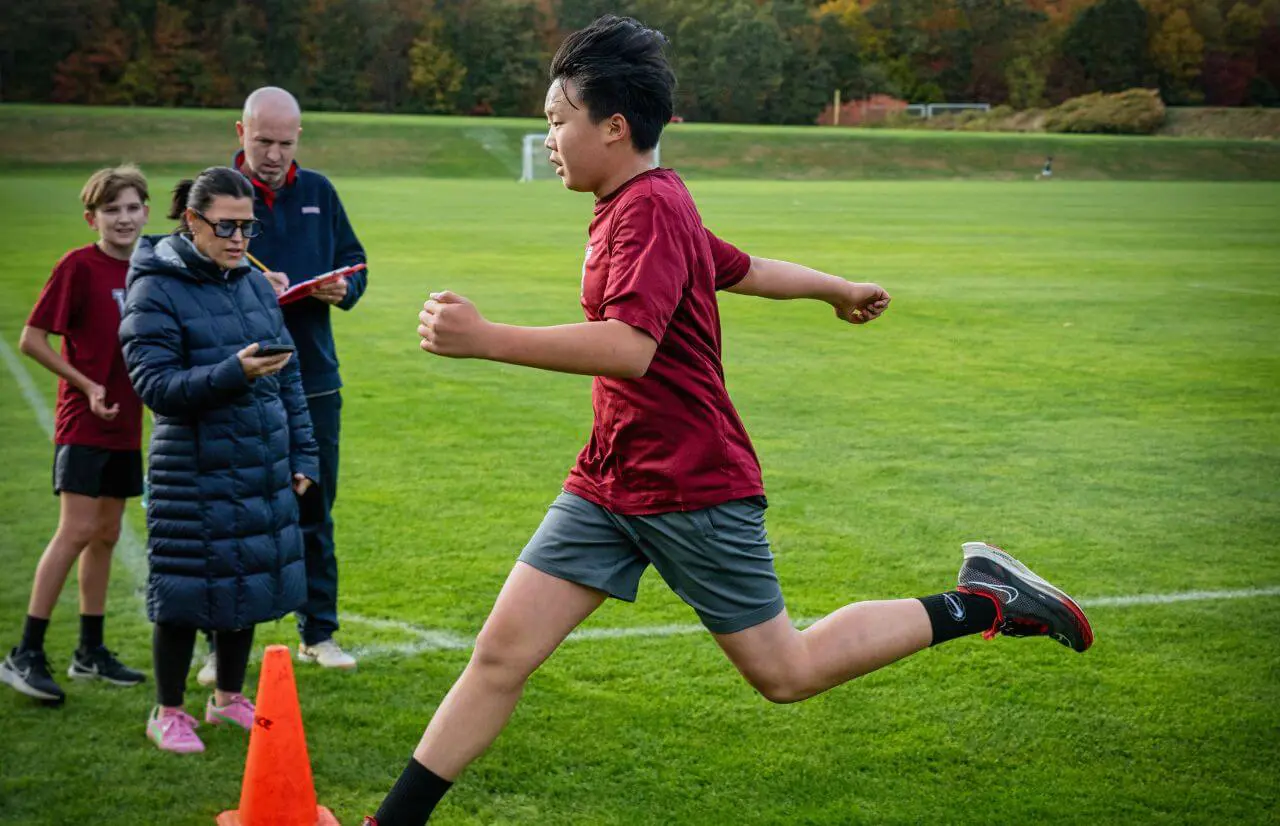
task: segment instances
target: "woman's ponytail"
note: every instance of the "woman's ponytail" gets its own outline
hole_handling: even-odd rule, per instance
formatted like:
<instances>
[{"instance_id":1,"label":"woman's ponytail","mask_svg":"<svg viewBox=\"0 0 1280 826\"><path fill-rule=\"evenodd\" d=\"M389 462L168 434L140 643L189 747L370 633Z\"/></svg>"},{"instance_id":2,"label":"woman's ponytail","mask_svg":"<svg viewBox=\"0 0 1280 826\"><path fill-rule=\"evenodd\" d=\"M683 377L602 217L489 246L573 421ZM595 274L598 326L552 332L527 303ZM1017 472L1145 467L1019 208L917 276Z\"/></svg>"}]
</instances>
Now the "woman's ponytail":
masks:
<instances>
[{"instance_id":1,"label":"woman's ponytail","mask_svg":"<svg viewBox=\"0 0 1280 826\"><path fill-rule=\"evenodd\" d=\"M180 221L179 232L185 232L189 231L185 215L188 205L188 200L195 182L191 179L183 179L178 182L173 191L171 203L167 218Z\"/></svg>"}]
</instances>

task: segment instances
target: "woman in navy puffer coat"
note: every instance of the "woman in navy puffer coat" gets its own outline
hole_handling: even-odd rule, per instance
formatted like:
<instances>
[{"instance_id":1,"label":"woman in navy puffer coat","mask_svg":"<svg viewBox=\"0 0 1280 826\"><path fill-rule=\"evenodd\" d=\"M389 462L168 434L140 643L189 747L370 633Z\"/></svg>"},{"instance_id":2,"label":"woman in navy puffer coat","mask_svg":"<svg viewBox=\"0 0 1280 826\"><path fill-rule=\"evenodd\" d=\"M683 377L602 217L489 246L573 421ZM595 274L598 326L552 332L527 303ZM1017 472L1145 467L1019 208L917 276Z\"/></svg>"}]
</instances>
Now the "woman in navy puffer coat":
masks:
<instances>
[{"instance_id":1,"label":"woman in navy puffer coat","mask_svg":"<svg viewBox=\"0 0 1280 826\"><path fill-rule=\"evenodd\" d=\"M197 629L213 629L218 651L217 692L206 705L205 720L252 726L253 706L241 693L255 624L277 619L300 607L306 599L306 579L297 497L319 476L318 453L296 363L290 355L258 356L259 344L291 344L273 289L262 275L243 264L248 239L259 231L253 215L251 185L238 171L217 167L177 186L172 216L184 220L180 233L141 239L131 261L121 338L132 384L156 417L149 453L150 502L147 517L149 544L148 615L155 624L153 651L159 702L148 723L148 735L162 749L183 752L203 750L191 717L183 711L183 693Z\"/></svg>"}]
</instances>

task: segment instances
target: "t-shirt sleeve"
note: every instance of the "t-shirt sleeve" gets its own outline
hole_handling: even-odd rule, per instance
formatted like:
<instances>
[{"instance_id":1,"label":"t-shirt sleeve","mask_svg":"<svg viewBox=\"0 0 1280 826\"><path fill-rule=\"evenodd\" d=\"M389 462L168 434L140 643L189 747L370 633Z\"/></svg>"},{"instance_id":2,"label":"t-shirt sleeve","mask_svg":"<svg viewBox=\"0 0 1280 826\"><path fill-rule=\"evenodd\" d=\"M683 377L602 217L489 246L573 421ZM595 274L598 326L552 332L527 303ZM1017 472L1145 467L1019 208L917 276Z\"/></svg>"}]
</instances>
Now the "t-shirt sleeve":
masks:
<instances>
[{"instance_id":1,"label":"t-shirt sleeve","mask_svg":"<svg viewBox=\"0 0 1280 826\"><path fill-rule=\"evenodd\" d=\"M742 281L750 270L751 260L750 256L731 244L719 238L704 227L705 232L712 254L717 290L727 290Z\"/></svg>"},{"instance_id":2,"label":"t-shirt sleeve","mask_svg":"<svg viewBox=\"0 0 1280 826\"><path fill-rule=\"evenodd\" d=\"M73 329L76 315L76 301L75 278L78 267L71 256L66 256L57 264L29 316L26 325L60 335L65 335Z\"/></svg>"},{"instance_id":3,"label":"t-shirt sleeve","mask_svg":"<svg viewBox=\"0 0 1280 826\"><path fill-rule=\"evenodd\" d=\"M632 202L616 217L609 242L610 264L600 312L603 318L616 319L641 330L660 343L689 281L690 266L681 239L679 224L670 207L658 197L644 197Z\"/></svg>"}]
</instances>

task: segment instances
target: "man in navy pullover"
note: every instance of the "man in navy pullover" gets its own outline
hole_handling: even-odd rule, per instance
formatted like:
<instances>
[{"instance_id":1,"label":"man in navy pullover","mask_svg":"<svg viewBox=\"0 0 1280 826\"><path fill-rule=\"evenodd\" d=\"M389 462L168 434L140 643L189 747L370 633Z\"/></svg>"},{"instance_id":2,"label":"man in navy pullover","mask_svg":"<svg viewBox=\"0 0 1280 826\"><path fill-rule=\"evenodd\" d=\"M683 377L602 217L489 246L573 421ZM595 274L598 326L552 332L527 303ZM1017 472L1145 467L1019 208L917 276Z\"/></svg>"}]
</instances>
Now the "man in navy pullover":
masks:
<instances>
[{"instance_id":1,"label":"man in navy pullover","mask_svg":"<svg viewBox=\"0 0 1280 826\"><path fill-rule=\"evenodd\" d=\"M299 104L287 90L266 86L253 92L246 100L241 122L236 124L241 146L233 165L250 178L255 190L254 214L263 224L261 235L253 239L250 253L271 271L267 275L279 289L338 268L366 262L365 253L350 224L338 194L328 179L318 172L300 168L294 160L301 129ZM342 380L331 325L331 309L351 310L367 287L367 270L363 270L283 308L286 324L297 348L303 386L320 452L321 480L301 502L301 521L305 539L308 600L298 615L300 635L299 659L329 667L353 669L357 662L336 643L338 574L334 543L334 525L331 514L337 491Z\"/></svg>"}]
</instances>

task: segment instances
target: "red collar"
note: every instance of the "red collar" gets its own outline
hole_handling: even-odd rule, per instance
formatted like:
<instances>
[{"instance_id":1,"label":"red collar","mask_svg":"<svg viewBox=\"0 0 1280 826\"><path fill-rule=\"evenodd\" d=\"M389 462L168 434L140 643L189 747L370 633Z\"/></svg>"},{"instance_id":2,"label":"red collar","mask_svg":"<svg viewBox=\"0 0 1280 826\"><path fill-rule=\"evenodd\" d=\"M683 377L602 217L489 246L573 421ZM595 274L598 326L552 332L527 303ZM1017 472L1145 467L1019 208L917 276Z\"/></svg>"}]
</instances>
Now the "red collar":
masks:
<instances>
[{"instance_id":1,"label":"red collar","mask_svg":"<svg viewBox=\"0 0 1280 826\"><path fill-rule=\"evenodd\" d=\"M260 180L256 176L249 173L246 168L244 151L240 150L235 156L233 163L237 170L246 175L266 205L268 209L272 209L278 193L268 185ZM288 170L286 176L285 186L293 186L296 180L298 172L298 166L295 160Z\"/></svg>"}]
</instances>

